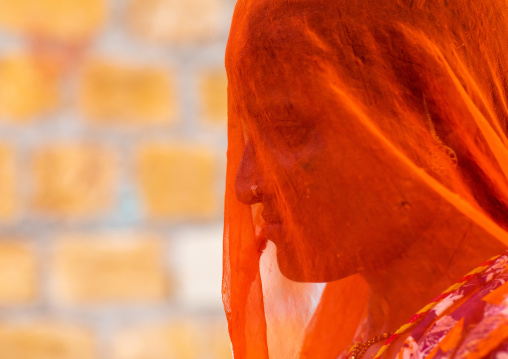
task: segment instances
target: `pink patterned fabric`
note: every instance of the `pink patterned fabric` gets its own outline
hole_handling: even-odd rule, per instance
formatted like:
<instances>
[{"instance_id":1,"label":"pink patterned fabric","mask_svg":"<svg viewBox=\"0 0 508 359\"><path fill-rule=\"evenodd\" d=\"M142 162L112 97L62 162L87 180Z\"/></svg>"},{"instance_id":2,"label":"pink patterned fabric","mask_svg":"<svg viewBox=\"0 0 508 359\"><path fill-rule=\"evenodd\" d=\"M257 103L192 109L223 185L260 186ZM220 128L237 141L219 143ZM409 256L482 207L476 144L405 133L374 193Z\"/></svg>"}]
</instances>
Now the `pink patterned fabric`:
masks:
<instances>
[{"instance_id":1,"label":"pink patterned fabric","mask_svg":"<svg viewBox=\"0 0 508 359\"><path fill-rule=\"evenodd\" d=\"M469 359L482 358L508 359L508 251L506 251L487 269L480 275L474 278L441 300L409 334L396 357L398 359L420 359L465 358ZM367 340L362 333L364 329L361 325L354 341ZM339 357L347 358L347 351Z\"/></svg>"}]
</instances>

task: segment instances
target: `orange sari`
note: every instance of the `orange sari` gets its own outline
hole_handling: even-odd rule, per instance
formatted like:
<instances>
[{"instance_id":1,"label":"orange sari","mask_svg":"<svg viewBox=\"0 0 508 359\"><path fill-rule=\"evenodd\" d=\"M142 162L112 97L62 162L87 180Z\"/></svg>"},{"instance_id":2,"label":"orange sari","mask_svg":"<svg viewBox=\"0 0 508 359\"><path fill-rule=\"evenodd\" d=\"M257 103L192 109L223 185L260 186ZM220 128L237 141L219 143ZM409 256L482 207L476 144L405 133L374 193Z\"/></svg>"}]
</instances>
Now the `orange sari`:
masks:
<instances>
[{"instance_id":1,"label":"orange sari","mask_svg":"<svg viewBox=\"0 0 508 359\"><path fill-rule=\"evenodd\" d=\"M239 0L234 13L226 54L228 81L228 141L224 236L223 300L235 358L335 358L349 346L366 309L367 285L357 274L364 257L373 261L396 252L386 251L386 237L395 232L394 237L424 232L440 215L451 220L440 228L442 237L458 236L467 227L468 237L475 241L495 240L508 245L508 13L504 1L414 0L374 1L306 0ZM420 211L416 219L406 213ZM378 244L377 233L385 239Z\"/></svg>"}]
</instances>

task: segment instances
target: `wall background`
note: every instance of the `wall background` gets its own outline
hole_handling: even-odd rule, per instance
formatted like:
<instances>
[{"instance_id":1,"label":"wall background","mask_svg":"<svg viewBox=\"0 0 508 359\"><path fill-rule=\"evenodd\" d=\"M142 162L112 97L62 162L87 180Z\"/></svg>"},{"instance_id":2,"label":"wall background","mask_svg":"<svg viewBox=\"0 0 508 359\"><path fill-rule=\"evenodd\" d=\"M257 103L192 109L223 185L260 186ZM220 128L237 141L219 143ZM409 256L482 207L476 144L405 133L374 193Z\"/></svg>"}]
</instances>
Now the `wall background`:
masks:
<instances>
[{"instance_id":1,"label":"wall background","mask_svg":"<svg viewBox=\"0 0 508 359\"><path fill-rule=\"evenodd\" d=\"M223 57L235 0L0 0L0 359L160 359L179 358L214 359L231 358L224 315L220 298L223 194L226 157L226 80Z\"/></svg>"}]
</instances>

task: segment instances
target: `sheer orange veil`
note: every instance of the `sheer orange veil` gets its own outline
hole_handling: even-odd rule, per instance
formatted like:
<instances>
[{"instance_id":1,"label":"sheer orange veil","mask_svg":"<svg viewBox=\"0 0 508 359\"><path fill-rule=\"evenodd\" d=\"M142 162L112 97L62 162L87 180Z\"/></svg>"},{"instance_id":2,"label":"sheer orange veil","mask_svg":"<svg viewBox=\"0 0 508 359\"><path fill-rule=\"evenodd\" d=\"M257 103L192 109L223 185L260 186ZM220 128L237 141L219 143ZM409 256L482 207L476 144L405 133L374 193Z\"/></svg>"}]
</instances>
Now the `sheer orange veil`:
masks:
<instances>
[{"instance_id":1,"label":"sheer orange veil","mask_svg":"<svg viewBox=\"0 0 508 359\"><path fill-rule=\"evenodd\" d=\"M235 358L334 358L349 344L365 310L367 291L365 283L356 275L328 283L296 283L280 274L273 243L266 243L261 203L251 206L238 200L235 185L248 140L253 147L258 163L277 196L286 232L296 249L290 254L299 260L301 276L317 267L308 249L299 246L305 236L327 230L332 238L339 228L361 236L364 227L333 222L329 213L357 213L365 223L381 214L347 207L352 201L337 201L333 207L309 205L307 199L316 193L299 193L305 183L321 181L324 185L314 191L342 192L347 199L362 198L363 204L384 201L392 193L390 177L381 170L376 178L358 178L359 182L377 190L365 200L360 193L349 193L347 188L333 188L334 178L318 178L305 166L293 167L290 180L279 164L280 159L291 155L291 137L285 148L278 146L283 139L270 137L268 128L275 122L297 118L310 128L319 127L325 143L331 143L353 132L364 136L358 143L364 154L363 158L352 158L356 167L371 168L381 162L390 164L387 173L396 173L408 183L404 195L413 201L468 222L477 239L493 237L508 246L508 65L508 2L500 0L483 1L449 0L379 0L362 1L320 0L239 0L234 13L226 55L228 79L228 141L225 207L223 277L223 299ZM328 152L328 163L341 163L348 154ZM388 209L386 214L395 227L402 219ZM450 225L442 231L453 234L457 229ZM316 246L325 245L316 238ZM284 104L272 105L280 99Z\"/></svg>"}]
</instances>

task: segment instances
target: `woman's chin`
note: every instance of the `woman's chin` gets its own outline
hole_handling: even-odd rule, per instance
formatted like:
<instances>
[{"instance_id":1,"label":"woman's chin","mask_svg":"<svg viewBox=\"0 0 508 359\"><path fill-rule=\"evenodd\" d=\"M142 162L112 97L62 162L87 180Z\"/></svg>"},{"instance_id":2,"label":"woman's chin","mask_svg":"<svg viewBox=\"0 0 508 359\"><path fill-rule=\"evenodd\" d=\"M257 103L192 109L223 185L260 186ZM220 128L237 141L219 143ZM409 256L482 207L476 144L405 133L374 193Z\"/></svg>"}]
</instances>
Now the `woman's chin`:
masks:
<instances>
[{"instance_id":1,"label":"woman's chin","mask_svg":"<svg viewBox=\"0 0 508 359\"><path fill-rule=\"evenodd\" d=\"M318 283L330 282L342 279L357 273L356 266L343 263L340 265L337 260L335 264L325 260L331 265L323 265L319 259L310 261L306 261L307 265L298 260L299 256L291 251L287 246L283 247L277 246L277 261L280 272L287 278L295 282Z\"/></svg>"},{"instance_id":2,"label":"woman's chin","mask_svg":"<svg viewBox=\"0 0 508 359\"><path fill-rule=\"evenodd\" d=\"M343 255L338 255L335 253L347 253L344 249L328 246L316 246L316 241L311 241L297 240L286 232L285 226L281 223L265 223L264 232L266 239L274 243L277 249L277 260L279 269L284 276L292 281L317 283L335 281L357 273L359 264L350 262L352 260L351 256ZM295 246L295 243L300 243L301 247Z\"/></svg>"}]
</instances>

